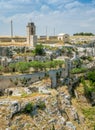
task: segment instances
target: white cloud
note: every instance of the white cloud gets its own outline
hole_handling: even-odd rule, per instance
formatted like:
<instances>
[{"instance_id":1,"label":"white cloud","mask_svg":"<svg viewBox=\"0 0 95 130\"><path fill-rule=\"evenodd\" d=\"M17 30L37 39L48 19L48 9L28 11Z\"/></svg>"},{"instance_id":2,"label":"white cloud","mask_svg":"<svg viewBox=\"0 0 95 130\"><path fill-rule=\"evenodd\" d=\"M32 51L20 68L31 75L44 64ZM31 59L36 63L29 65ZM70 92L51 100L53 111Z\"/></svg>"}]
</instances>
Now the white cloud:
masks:
<instances>
[{"instance_id":1,"label":"white cloud","mask_svg":"<svg viewBox=\"0 0 95 130\"><path fill-rule=\"evenodd\" d=\"M50 6L44 5L42 7L41 5L41 10L43 13L47 13L50 12L51 9L48 7Z\"/></svg>"},{"instance_id":2,"label":"white cloud","mask_svg":"<svg viewBox=\"0 0 95 130\"><path fill-rule=\"evenodd\" d=\"M79 3L81 2L75 1L70 3L69 3L65 5L65 8L69 9L74 8L78 8L83 6L83 4Z\"/></svg>"},{"instance_id":3,"label":"white cloud","mask_svg":"<svg viewBox=\"0 0 95 130\"><path fill-rule=\"evenodd\" d=\"M92 3L87 4L81 3L77 0L47 0L49 1L41 0L6 0L8 1L4 0L0 2L0 11L0 35L9 34L10 34L10 22L11 18L13 20L14 30L14 34L17 35L26 35L26 26L28 22L29 22L31 18L33 22L34 21L37 26L37 34L38 34L42 35L46 33L46 26L48 29L48 35L53 35L54 29L55 27L56 34L60 33L61 32L65 32L70 34L75 33L80 31L89 32L95 32L94 27L95 29L95 17L94 19L95 12L95 8L94 8ZM94 2L94 0L93 0L93 4Z\"/></svg>"}]
</instances>

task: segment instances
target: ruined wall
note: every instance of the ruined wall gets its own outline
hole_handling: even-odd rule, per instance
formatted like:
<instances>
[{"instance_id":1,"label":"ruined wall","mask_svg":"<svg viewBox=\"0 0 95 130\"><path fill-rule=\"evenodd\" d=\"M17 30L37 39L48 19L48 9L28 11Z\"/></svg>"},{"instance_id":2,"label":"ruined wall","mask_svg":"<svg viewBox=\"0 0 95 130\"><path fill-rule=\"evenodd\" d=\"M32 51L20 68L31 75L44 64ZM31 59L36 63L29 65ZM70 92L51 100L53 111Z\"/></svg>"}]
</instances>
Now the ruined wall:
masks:
<instances>
[{"instance_id":1,"label":"ruined wall","mask_svg":"<svg viewBox=\"0 0 95 130\"><path fill-rule=\"evenodd\" d=\"M26 37L13 37L13 39L12 37L13 41L18 42L26 42ZM11 42L11 37L0 37L0 42Z\"/></svg>"}]
</instances>

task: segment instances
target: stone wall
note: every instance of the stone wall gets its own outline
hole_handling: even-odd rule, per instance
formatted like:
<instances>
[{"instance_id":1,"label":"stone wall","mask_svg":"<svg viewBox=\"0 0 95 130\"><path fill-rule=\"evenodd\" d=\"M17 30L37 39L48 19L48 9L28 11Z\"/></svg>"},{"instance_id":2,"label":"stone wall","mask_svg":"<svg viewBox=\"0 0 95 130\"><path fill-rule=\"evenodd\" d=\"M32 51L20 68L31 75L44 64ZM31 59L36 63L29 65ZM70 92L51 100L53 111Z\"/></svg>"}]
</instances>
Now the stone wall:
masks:
<instances>
[{"instance_id":1,"label":"stone wall","mask_svg":"<svg viewBox=\"0 0 95 130\"><path fill-rule=\"evenodd\" d=\"M18 42L26 42L26 37L13 37L13 39L12 37L13 41ZM11 37L0 37L0 42L11 42Z\"/></svg>"},{"instance_id":2,"label":"stone wall","mask_svg":"<svg viewBox=\"0 0 95 130\"><path fill-rule=\"evenodd\" d=\"M58 77L56 76L59 76L59 78L64 77L62 76L66 74L65 73L64 69L60 69L56 70L51 70L47 72L40 72L32 74L25 74L19 75L5 76L0 75L0 89L2 87L2 83L7 81L8 79L14 82L15 84L16 81L19 82L19 80L24 80L25 79L26 80L31 79L31 83L33 83L44 78L45 78L46 74L47 75L51 78L52 86L52 88L54 88L58 85L57 82ZM10 83L5 85L7 89L10 85L11 87L11 82L8 82ZM18 85L19 87L19 84Z\"/></svg>"}]
</instances>

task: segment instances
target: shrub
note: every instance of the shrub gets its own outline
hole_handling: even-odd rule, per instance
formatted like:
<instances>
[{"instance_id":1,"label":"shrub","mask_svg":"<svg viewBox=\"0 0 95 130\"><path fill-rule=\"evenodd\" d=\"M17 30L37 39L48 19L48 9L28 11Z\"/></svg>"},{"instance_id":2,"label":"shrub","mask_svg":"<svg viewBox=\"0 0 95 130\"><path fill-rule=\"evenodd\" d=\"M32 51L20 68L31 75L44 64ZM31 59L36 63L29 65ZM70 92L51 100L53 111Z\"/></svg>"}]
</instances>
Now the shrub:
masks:
<instances>
[{"instance_id":1,"label":"shrub","mask_svg":"<svg viewBox=\"0 0 95 130\"><path fill-rule=\"evenodd\" d=\"M87 81L82 78L81 81L84 87L84 92L85 96L91 100L91 93L94 92L95 92L95 88L92 83L91 81Z\"/></svg>"},{"instance_id":2,"label":"shrub","mask_svg":"<svg viewBox=\"0 0 95 130\"><path fill-rule=\"evenodd\" d=\"M35 54L38 55L44 55L45 54L44 49L42 44L38 45L36 45L35 50Z\"/></svg>"},{"instance_id":3,"label":"shrub","mask_svg":"<svg viewBox=\"0 0 95 130\"><path fill-rule=\"evenodd\" d=\"M83 73L87 71L87 68L75 68L71 70L71 72L72 74Z\"/></svg>"},{"instance_id":4,"label":"shrub","mask_svg":"<svg viewBox=\"0 0 95 130\"><path fill-rule=\"evenodd\" d=\"M95 82L95 69L94 71L90 71L87 76L90 81Z\"/></svg>"},{"instance_id":5,"label":"shrub","mask_svg":"<svg viewBox=\"0 0 95 130\"><path fill-rule=\"evenodd\" d=\"M33 111L33 103L29 103L25 106L24 111L26 113L31 113L29 112Z\"/></svg>"},{"instance_id":6,"label":"shrub","mask_svg":"<svg viewBox=\"0 0 95 130\"><path fill-rule=\"evenodd\" d=\"M41 101L40 100L37 106L39 109L44 110L46 107L45 102Z\"/></svg>"}]
</instances>

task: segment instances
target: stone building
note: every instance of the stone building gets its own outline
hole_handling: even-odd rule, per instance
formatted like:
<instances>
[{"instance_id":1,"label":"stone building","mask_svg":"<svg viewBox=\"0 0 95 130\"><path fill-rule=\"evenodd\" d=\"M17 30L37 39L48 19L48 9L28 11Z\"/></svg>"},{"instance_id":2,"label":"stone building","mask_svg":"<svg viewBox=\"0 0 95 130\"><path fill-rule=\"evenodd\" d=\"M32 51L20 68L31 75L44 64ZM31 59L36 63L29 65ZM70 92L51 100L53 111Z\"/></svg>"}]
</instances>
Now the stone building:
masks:
<instances>
[{"instance_id":1,"label":"stone building","mask_svg":"<svg viewBox=\"0 0 95 130\"><path fill-rule=\"evenodd\" d=\"M62 34L58 34L58 40L63 41L65 43L69 43L70 39L70 36L68 34L60 33Z\"/></svg>"},{"instance_id":2,"label":"stone building","mask_svg":"<svg viewBox=\"0 0 95 130\"><path fill-rule=\"evenodd\" d=\"M36 27L34 23L32 22L30 23L28 23L27 28L27 42L30 46L35 47L35 46L37 43L36 29Z\"/></svg>"}]
</instances>

